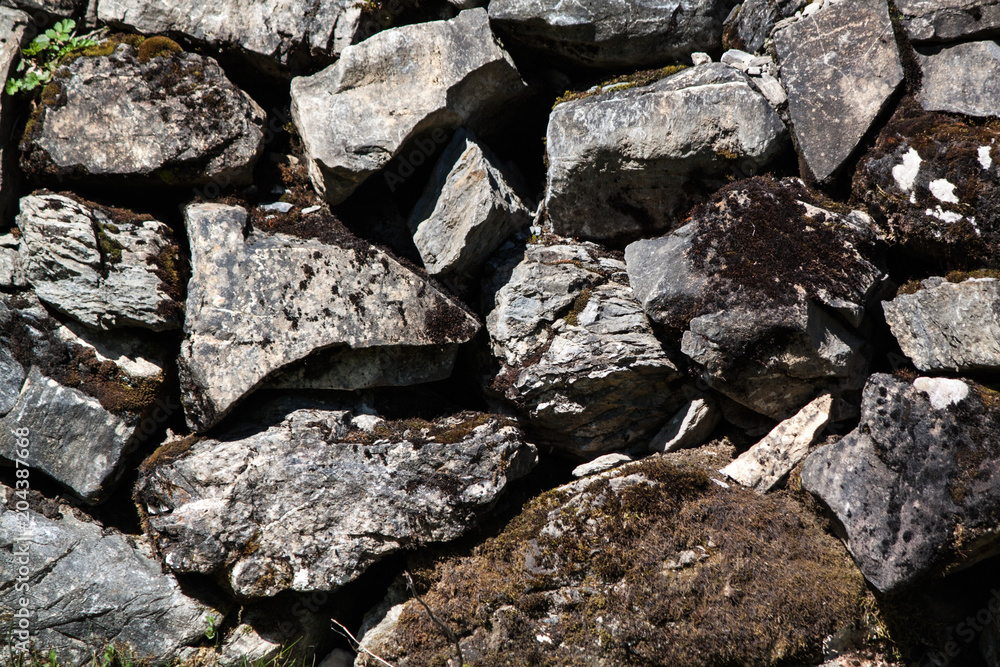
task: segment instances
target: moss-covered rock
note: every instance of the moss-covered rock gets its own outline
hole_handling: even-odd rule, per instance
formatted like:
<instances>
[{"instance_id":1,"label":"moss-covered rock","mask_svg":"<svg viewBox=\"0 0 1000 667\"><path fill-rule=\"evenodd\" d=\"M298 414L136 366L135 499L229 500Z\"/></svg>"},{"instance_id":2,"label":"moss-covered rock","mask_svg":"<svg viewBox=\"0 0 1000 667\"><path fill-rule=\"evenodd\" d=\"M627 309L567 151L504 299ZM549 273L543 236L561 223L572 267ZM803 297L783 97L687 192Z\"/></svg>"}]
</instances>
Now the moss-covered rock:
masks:
<instances>
[{"instance_id":1,"label":"moss-covered rock","mask_svg":"<svg viewBox=\"0 0 1000 667\"><path fill-rule=\"evenodd\" d=\"M805 663L820 656L823 639L861 619L864 581L837 540L825 534L821 523L793 497L784 493L764 498L750 491L716 485L707 471L654 457L608 474L567 485L536 498L498 536L485 542L470 556L445 561L423 579L429 588L422 598L460 636L465 663L479 665L670 665L674 667L734 664L771 665ZM368 649L399 667L447 664L456 650L419 604L412 600L403 607L393 628L381 627L380 639L365 642ZM358 657L360 666L377 665L371 657Z\"/></svg>"}]
</instances>

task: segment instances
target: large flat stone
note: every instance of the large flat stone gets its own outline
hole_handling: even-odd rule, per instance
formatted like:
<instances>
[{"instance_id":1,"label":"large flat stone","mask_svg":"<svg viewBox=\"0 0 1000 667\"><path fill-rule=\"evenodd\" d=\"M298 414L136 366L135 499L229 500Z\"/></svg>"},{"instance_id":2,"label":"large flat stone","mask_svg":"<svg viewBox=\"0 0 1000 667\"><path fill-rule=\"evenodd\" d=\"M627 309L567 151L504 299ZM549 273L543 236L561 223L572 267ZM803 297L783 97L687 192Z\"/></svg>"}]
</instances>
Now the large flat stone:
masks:
<instances>
[{"instance_id":1,"label":"large flat stone","mask_svg":"<svg viewBox=\"0 0 1000 667\"><path fill-rule=\"evenodd\" d=\"M349 243L340 245L278 233L245 232L248 213L242 208L217 204L190 205L185 212L192 257L192 278L189 284L185 331L179 362L185 411L190 424L200 431L208 428L223 418L237 402L280 371L293 371L294 364L322 353L329 366L311 364L307 374L319 383L298 386L352 389L389 384L414 384L440 378L443 367L429 364L426 357L406 360L399 350L424 351L443 365L446 375L458 344L471 339L480 324L455 301L382 251L344 233ZM280 386L297 386L286 375ZM405 365L393 368L391 361L401 359ZM360 351L360 355L347 354L347 349Z\"/></svg>"},{"instance_id":2,"label":"large flat stone","mask_svg":"<svg viewBox=\"0 0 1000 667\"><path fill-rule=\"evenodd\" d=\"M1000 4L994 0L898 0L895 4L901 15L901 23L913 43L960 41L964 39L993 37L1000 33Z\"/></svg>"},{"instance_id":3,"label":"large flat stone","mask_svg":"<svg viewBox=\"0 0 1000 667\"><path fill-rule=\"evenodd\" d=\"M788 107L799 152L813 177L821 182L831 179L854 151L876 117L880 114L903 79L903 72L886 3L882 0L844 0L840 2L829 2L806 19L799 20L777 31L773 37L780 65L780 78L788 94Z\"/></svg>"},{"instance_id":4,"label":"large flat stone","mask_svg":"<svg viewBox=\"0 0 1000 667\"><path fill-rule=\"evenodd\" d=\"M920 89L916 97L923 108L929 111L941 111L979 117L1000 116L1000 44L993 41L965 43L942 47L926 47L915 51L922 75Z\"/></svg>"}]
</instances>

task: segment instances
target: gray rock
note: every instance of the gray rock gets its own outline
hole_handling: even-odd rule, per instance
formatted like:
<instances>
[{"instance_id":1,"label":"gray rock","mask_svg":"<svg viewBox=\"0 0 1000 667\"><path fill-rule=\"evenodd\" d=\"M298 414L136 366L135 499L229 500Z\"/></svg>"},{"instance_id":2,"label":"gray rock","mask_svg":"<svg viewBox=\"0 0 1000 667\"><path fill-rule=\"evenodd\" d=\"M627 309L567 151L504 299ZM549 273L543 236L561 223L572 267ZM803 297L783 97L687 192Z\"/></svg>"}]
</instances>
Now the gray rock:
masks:
<instances>
[{"instance_id":1,"label":"gray rock","mask_svg":"<svg viewBox=\"0 0 1000 667\"><path fill-rule=\"evenodd\" d=\"M691 399L657 434L649 443L649 450L655 452L670 452L700 445L709 437L721 419L722 415L715 401L708 395Z\"/></svg>"},{"instance_id":2,"label":"gray rock","mask_svg":"<svg viewBox=\"0 0 1000 667\"><path fill-rule=\"evenodd\" d=\"M63 17L69 17L77 15L86 8L89 0L0 0L0 7L18 9L34 14L38 12Z\"/></svg>"},{"instance_id":3,"label":"gray rock","mask_svg":"<svg viewBox=\"0 0 1000 667\"><path fill-rule=\"evenodd\" d=\"M849 550L868 581L883 593L898 591L928 576L967 566L998 552L995 517L1000 509L998 461L1000 454L993 393L968 381L939 378L919 378L912 384L884 374L874 374L864 389L860 427L836 443L821 447L807 458L801 473L802 486L824 501L843 526Z\"/></svg>"},{"instance_id":4,"label":"gray rock","mask_svg":"<svg viewBox=\"0 0 1000 667\"><path fill-rule=\"evenodd\" d=\"M263 150L265 112L245 93L233 86L215 60L191 53L167 53L146 59L133 46L121 43L109 56L77 57L64 66L65 72L46 88L45 101L36 108L22 143L21 167L35 179L45 181L72 181L108 185L131 183L161 187L187 186L210 183L226 185L250 183L254 164Z\"/></svg>"},{"instance_id":5,"label":"gray rock","mask_svg":"<svg viewBox=\"0 0 1000 667\"><path fill-rule=\"evenodd\" d=\"M16 101L5 93L0 101L0 218L7 220L18 189L18 172L15 165L17 152L16 139L13 140L16 116L19 112ZM4 82L16 74L16 65L21 47L27 45L36 32L29 15L23 12L0 6L0 36L3 40L0 44L0 76ZM4 259L0 258L0 266Z\"/></svg>"},{"instance_id":6,"label":"gray rock","mask_svg":"<svg viewBox=\"0 0 1000 667\"><path fill-rule=\"evenodd\" d=\"M901 294L883 304L886 319L904 354L922 371L949 371L956 372L1000 370L1000 281L991 278L967 280L961 283L941 282L937 285L923 288L912 294Z\"/></svg>"},{"instance_id":7,"label":"gray rock","mask_svg":"<svg viewBox=\"0 0 1000 667\"><path fill-rule=\"evenodd\" d=\"M0 244L0 289L5 289L10 290L16 288L28 286L24 273L24 268L22 263L20 254L16 248L4 247Z\"/></svg>"},{"instance_id":8,"label":"gray rock","mask_svg":"<svg viewBox=\"0 0 1000 667\"><path fill-rule=\"evenodd\" d=\"M782 151L788 141L785 126L771 106L750 84L746 76L719 62L686 70L648 86L603 94L557 105L551 114L547 132L548 182L545 207L556 234L620 243L670 230L697 203L732 177L754 173Z\"/></svg>"},{"instance_id":9,"label":"gray rock","mask_svg":"<svg viewBox=\"0 0 1000 667\"><path fill-rule=\"evenodd\" d=\"M732 11L725 21L723 29L723 43L726 48L738 49L752 53L761 52L775 25L779 20L790 17L807 4L807 0L747 0Z\"/></svg>"},{"instance_id":10,"label":"gray rock","mask_svg":"<svg viewBox=\"0 0 1000 667\"><path fill-rule=\"evenodd\" d=\"M929 111L942 111L980 117L1000 116L1000 44L993 41L984 41L958 44L950 46L935 48L928 47L915 51L922 75L920 89L916 97L923 108Z\"/></svg>"},{"instance_id":11,"label":"gray rock","mask_svg":"<svg viewBox=\"0 0 1000 667\"><path fill-rule=\"evenodd\" d=\"M598 246L563 241L557 245L528 244L523 255L504 267L510 276L495 298L486 322L494 355L503 366L492 387L523 409L535 438L579 458L589 458L636 446L646 441L683 402L672 384L681 374L650 328L651 327L627 284L622 261L601 256Z\"/></svg>"},{"instance_id":12,"label":"gray rock","mask_svg":"<svg viewBox=\"0 0 1000 667\"><path fill-rule=\"evenodd\" d=\"M267 408L285 416L277 424L264 429L229 433L218 440L190 438L165 444L145 465L135 493L148 514L148 526L167 565L176 572L224 572L238 596L272 596L283 590L331 591L357 578L373 563L389 553L416 546L453 539L472 527L511 481L527 473L537 460L533 446L524 444L519 430L502 418L468 412L432 422L388 422L376 437L350 427L352 410L321 409L288 403Z\"/></svg>"},{"instance_id":13,"label":"gray rock","mask_svg":"<svg viewBox=\"0 0 1000 667\"><path fill-rule=\"evenodd\" d=\"M55 650L58 664L76 667L91 664L94 654L113 642L138 662L142 658L156 664L179 662L193 657L203 643L210 616L221 625L223 612L186 596L172 575L162 573L143 538L134 538L101 526L65 506L53 511L33 499L26 503L32 508L22 511L9 510L25 497L13 489L0 485L0 603L5 611L16 612L22 608L20 600L27 597L30 616L30 638L48 660L48 651ZM13 630L13 641L26 640ZM22 565L26 571L22 579L19 574Z\"/></svg>"},{"instance_id":14,"label":"gray rock","mask_svg":"<svg viewBox=\"0 0 1000 667\"><path fill-rule=\"evenodd\" d=\"M180 304L180 251L168 226L147 216L141 216L119 209L113 211L59 195L43 194L22 197L17 222L22 234L20 247L21 261L27 279L40 299L81 322L98 328L140 327L160 331L181 327L183 316Z\"/></svg>"},{"instance_id":15,"label":"gray rock","mask_svg":"<svg viewBox=\"0 0 1000 667\"><path fill-rule=\"evenodd\" d=\"M292 118L301 135L313 185L332 204L343 202L366 179L407 148L425 141L435 150L434 142L426 136L435 129L452 130L466 124L475 129L497 113L498 109L527 89L510 58L491 33L485 10L475 9L461 12L457 18L389 29L345 50L336 64L312 76L292 80ZM405 108L399 108L399 100L406 100Z\"/></svg>"},{"instance_id":16,"label":"gray rock","mask_svg":"<svg viewBox=\"0 0 1000 667\"><path fill-rule=\"evenodd\" d=\"M844 0L840 2L828 2L807 20L798 21L777 31L773 37L780 66L780 77L788 94L788 108L799 152L812 175L821 182L831 179L852 153L904 78L886 2L879 0Z\"/></svg>"},{"instance_id":17,"label":"gray rock","mask_svg":"<svg viewBox=\"0 0 1000 667\"><path fill-rule=\"evenodd\" d=\"M512 180L497 157L469 132L459 131L445 150L423 195L416 205L408 223L426 269L430 275L454 275L471 278L480 271L487 258L513 233L528 226L534 216L512 185Z\"/></svg>"},{"instance_id":18,"label":"gray rock","mask_svg":"<svg viewBox=\"0 0 1000 667\"><path fill-rule=\"evenodd\" d=\"M150 412L159 406L164 378L163 363L147 345L124 345L113 336L92 343L58 324L33 297L0 295L0 460L10 466L18 457L53 478L87 503L101 502L112 490L120 477L125 456L142 440ZM14 429L29 428L32 445L29 457L19 456ZM94 332L80 331L87 337Z\"/></svg>"},{"instance_id":19,"label":"gray rock","mask_svg":"<svg viewBox=\"0 0 1000 667\"><path fill-rule=\"evenodd\" d=\"M1000 33L1000 4L993 0L900 0L895 4L901 15L901 23L913 43L958 41L964 39L993 37Z\"/></svg>"},{"instance_id":20,"label":"gray rock","mask_svg":"<svg viewBox=\"0 0 1000 667\"><path fill-rule=\"evenodd\" d=\"M788 475L796 465L806 458L810 448L819 438L831 419L834 400L830 394L824 394L803 407L797 414L781 423L764 438L719 471L726 476L747 487L763 493L769 491Z\"/></svg>"},{"instance_id":21,"label":"gray rock","mask_svg":"<svg viewBox=\"0 0 1000 667\"><path fill-rule=\"evenodd\" d=\"M616 468L634 460L632 456L622 453L613 453L601 456L593 460L575 467L572 472L573 477L578 479L602 473Z\"/></svg>"},{"instance_id":22,"label":"gray rock","mask_svg":"<svg viewBox=\"0 0 1000 667\"><path fill-rule=\"evenodd\" d=\"M590 0L568 3L552 0L493 0L489 6L490 18L504 36L528 47L541 49L548 53L577 64L608 69L637 69L671 60L683 60L695 51L715 50L719 47L722 23L732 5L726 0Z\"/></svg>"},{"instance_id":23,"label":"gray rock","mask_svg":"<svg viewBox=\"0 0 1000 667\"><path fill-rule=\"evenodd\" d=\"M857 331L869 303L880 294L884 281L877 235L872 218L858 211L843 216L821 208L822 202L796 179L780 181L759 178L733 184L718 193L712 201L693 210L690 223L663 238L632 243L624 251L630 283L649 318L680 344L682 352L704 368L703 376L709 386L743 405L775 419L787 419L825 388L836 392L862 387L867 365L864 341Z\"/></svg>"},{"instance_id":24,"label":"gray rock","mask_svg":"<svg viewBox=\"0 0 1000 667\"><path fill-rule=\"evenodd\" d=\"M256 0L250 3L232 0L215 3L210 11L195 0L101 0L98 4L98 18L103 22L146 34L165 33L180 33L207 46L224 49L249 57L252 64L275 74L306 67L315 59L335 57L360 37L362 4L348 0Z\"/></svg>"},{"instance_id":25,"label":"gray rock","mask_svg":"<svg viewBox=\"0 0 1000 667\"><path fill-rule=\"evenodd\" d=\"M192 276L188 289L184 340L179 361L184 405L189 423L198 430L208 429L228 413L236 403L271 376L317 353L328 351L327 366L317 364L306 373L322 387L352 389L389 384L415 384L448 375L459 344L472 338L480 326L457 302L383 252L347 234L334 244L277 233L246 232L247 214L242 208L217 204L190 205L185 212L192 257ZM404 367L394 369L391 362L404 358ZM361 355L348 354L347 349L361 351ZM415 359L405 359L404 350ZM445 365L430 367L432 361Z\"/></svg>"}]
</instances>

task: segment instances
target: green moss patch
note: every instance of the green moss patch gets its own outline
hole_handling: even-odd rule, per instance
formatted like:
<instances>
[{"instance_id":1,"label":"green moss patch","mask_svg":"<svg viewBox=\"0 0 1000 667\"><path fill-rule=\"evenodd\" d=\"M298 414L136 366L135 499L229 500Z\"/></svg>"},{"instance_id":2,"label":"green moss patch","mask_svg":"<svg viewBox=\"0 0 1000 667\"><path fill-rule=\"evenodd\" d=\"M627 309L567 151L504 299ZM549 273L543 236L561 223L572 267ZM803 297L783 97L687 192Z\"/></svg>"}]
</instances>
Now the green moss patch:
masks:
<instances>
[{"instance_id":1,"label":"green moss patch","mask_svg":"<svg viewBox=\"0 0 1000 667\"><path fill-rule=\"evenodd\" d=\"M582 494L565 487L537 497L496 537L479 546L472 556L445 561L423 579L430 585L423 599L462 637L467 655L476 653L480 665L506 664L555 666L589 664L698 666L709 665L767 665L807 663L820 657L823 638L860 620L865 600L865 583L843 548L794 497L785 493L763 497L745 489L723 489L712 483L707 472L695 467L674 465L657 456L626 468L617 476L641 475L632 485L604 478L588 482ZM372 650L397 666L446 665L454 649L420 606L410 601L391 637Z\"/></svg>"},{"instance_id":2,"label":"green moss patch","mask_svg":"<svg viewBox=\"0 0 1000 667\"><path fill-rule=\"evenodd\" d=\"M144 40L138 47L137 52L138 61L142 64L148 63L151 59L161 57L169 56L175 53L183 52L183 48L175 41L165 36L155 36Z\"/></svg>"}]
</instances>

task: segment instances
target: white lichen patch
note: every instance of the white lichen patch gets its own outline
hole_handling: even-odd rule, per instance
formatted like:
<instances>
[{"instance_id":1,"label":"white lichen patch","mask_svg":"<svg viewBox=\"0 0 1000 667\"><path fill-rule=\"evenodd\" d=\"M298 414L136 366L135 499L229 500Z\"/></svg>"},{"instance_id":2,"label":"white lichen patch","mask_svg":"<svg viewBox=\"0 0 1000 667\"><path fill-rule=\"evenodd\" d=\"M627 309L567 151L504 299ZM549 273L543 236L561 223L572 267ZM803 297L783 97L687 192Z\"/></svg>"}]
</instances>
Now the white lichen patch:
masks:
<instances>
[{"instance_id":1,"label":"white lichen patch","mask_svg":"<svg viewBox=\"0 0 1000 667\"><path fill-rule=\"evenodd\" d=\"M945 179L937 179L930 182L928 186L932 195L940 201L947 203L960 203L954 192L956 186Z\"/></svg>"},{"instance_id":2,"label":"white lichen patch","mask_svg":"<svg viewBox=\"0 0 1000 667\"><path fill-rule=\"evenodd\" d=\"M978 150L978 160L983 169L990 169L992 165L992 158L990 154L991 146L981 146Z\"/></svg>"},{"instance_id":3,"label":"white lichen patch","mask_svg":"<svg viewBox=\"0 0 1000 667\"><path fill-rule=\"evenodd\" d=\"M893 168L892 173L895 180L900 189L904 191L908 191L912 190L922 161L919 155L915 149L911 148L903 157L903 162Z\"/></svg>"},{"instance_id":4,"label":"white lichen patch","mask_svg":"<svg viewBox=\"0 0 1000 667\"><path fill-rule=\"evenodd\" d=\"M934 217L946 223L955 223L964 218L961 214L950 211L946 211L941 208L941 206L937 206L936 209L926 209L925 214L929 216Z\"/></svg>"},{"instance_id":5,"label":"white lichen patch","mask_svg":"<svg viewBox=\"0 0 1000 667\"><path fill-rule=\"evenodd\" d=\"M941 378L919 377L913 383L914 388L928 395L932 407L938 411L951 405L960 403L969 395L969 385L959 380Z\"/></svg>"}]
</instances>

